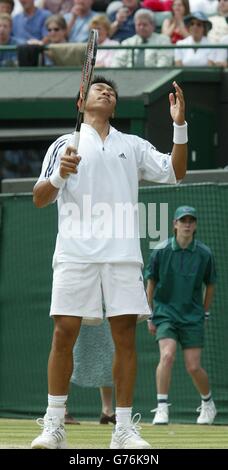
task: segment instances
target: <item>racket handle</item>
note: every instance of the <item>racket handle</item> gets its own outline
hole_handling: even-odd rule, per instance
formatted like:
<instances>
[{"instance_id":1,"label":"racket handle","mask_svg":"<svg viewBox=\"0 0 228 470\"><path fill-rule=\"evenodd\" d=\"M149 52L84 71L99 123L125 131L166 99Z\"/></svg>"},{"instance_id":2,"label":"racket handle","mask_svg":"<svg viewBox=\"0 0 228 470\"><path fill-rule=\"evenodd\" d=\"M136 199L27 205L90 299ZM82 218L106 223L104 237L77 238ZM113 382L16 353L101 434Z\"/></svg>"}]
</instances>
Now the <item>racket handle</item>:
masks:
<instances>
[{"instance_id":1,"label":"racket handle","mask_svg":"<svg viewBox=\"0 0 228 470\"><path fill-rule=\"evenodd\" d=\"M69 145L74 147L78 150L79 139L80 137L80 132L76 131L72 134L72 135L69 141Z\"/></svg>"}]
</instances>

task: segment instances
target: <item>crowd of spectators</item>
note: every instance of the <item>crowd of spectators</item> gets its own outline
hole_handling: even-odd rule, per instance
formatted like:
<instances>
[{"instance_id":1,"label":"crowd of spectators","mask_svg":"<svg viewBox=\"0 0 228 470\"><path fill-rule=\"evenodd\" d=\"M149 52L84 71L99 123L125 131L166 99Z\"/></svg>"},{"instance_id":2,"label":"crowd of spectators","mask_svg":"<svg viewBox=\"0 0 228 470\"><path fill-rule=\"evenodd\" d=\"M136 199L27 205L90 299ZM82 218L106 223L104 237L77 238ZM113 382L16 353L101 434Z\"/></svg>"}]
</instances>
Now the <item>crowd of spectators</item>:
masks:
<instances>
[{"instance_id":1,"label":"crowd of spectators","mask_svg":"<svg viewBox=\"0 0 228 470\"><path fill-rule=\"evenodd\" d=\"M141 67L188 66L217 65L227 67L227 47L217 49L210 48L210 44L223 44L227 46L228 28L228 0L124 0L120 1L102 0L0 0L0 62L0 66L16 65L18 61L17 50L2 48L1 46L18 46L18 50L25 52L29 46L43 46L43 65L56 65L50 47L55 44L55 52L57 45L64 44L74 49L86 43L91 28L96 28L99 33L99 47L96 67ZM153 45L167 45L177 44L177 49L152 49ZM135 48L133 53L123 46L143 46L139 49ZM181 45L195 45L192 49L180 49ZM195 46L208 44L208 49L199 49ZM123 50L111 48L121 44ZM102 49L102 46L110 46L111 49ZM59 54L66 50L61 48ZM40 64L37 59L36 65Z\"/></svg>"},{"instance_id":2,"label":"crowd of spectators","mask_svg":"<svg viewBox=\"0 0 228 470\"><path fill-rule=\"evenodd\" d=\"M152 67L213 66L228 67L228 0L63 0L0 0L0 67L20 65L78 65L83 61L85 48L90 29L98 29L99 43L96 63L96 67ZM15 151L4 151L0 158L3 163L0 178L23 176L35 176L39 171L41 156L35 152L29 152L32 168L28 167L26 150ZM210 47L211 44L224 45L224 48L215 49ZM194 47L182 50L181 45ZM134 49L126 49L124 46L134 46ZM201 45L207 45L207 48L197 48ZM158 45L169 48L158 49ZM112 47L123 46L120 50ZM103 45L111 48L101 49ZM169 45L177 45L171 49ZM42 62L39 60L42 53Z\"/></svg>"}]
</instances>

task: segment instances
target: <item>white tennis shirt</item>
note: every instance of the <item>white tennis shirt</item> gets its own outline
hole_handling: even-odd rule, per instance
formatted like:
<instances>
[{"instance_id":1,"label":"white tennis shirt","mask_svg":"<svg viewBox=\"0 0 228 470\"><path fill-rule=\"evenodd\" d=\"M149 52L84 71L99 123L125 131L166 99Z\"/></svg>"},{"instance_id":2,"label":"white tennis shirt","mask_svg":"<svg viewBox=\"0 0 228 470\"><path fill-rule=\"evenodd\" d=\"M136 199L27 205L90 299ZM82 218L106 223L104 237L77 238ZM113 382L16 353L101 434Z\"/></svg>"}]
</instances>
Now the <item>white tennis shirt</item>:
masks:
<instances>
[{"instance_id":1,"label":"white tennis shirt","mask_svg":"<svg viewBox=\"0 0 228 470\"><path fill-rule=\"evenodd\" d=\"M139 137L122 133L111 127L109 133L104 142L94 128L86 124L82 124L78 152L81 158L77 174L69 176L64 186L58 193L58 232L54 257L54 261L61 262L93 263L116 262L143 262L140 248L138 204L138 180L143 179L155 182L172 184L177 183L170 155L160 153L147 141ZM70 138L70 134L58 138L49 148L44 159L41 173L38 182L48 179L60 163L60 158L63 154Z\"/></svg>"}]
</instances>

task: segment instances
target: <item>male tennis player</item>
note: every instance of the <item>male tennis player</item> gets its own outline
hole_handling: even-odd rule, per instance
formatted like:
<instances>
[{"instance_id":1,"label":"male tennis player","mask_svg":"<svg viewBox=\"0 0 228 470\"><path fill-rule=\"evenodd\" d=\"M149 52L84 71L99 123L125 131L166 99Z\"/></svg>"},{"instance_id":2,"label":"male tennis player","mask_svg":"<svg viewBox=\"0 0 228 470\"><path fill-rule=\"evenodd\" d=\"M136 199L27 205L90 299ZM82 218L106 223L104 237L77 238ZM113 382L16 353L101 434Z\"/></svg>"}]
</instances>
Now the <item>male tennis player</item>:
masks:
<instances>
[{"instance_id":1,"label":"male tennis player","mask_svg":"<svg viewBox=\"0 0 228 470\"><path fill-rule=\"evenodd\" d=\"M128 207L135 209L138 198L138 180L142 178L162 183L174 183L184 177L186 171L187 149L187 126L184 113L185 109L183 93L180 87L174 82L175 93L169 95L171 117L174 122L174 143L171 155L161 154L148 142L136 136L121 133L111 126L109 120L113 115L117 100L117 90L114 83L102 77L96 77L93 81L89 93L84 114L84 122L81 129L78 155L73 148L68 146L70 135L66 135L58 139L50 146L45 157L40 177L34 188L34 202L37 207L44 207L58 199L59 228L53 262L53 282L50 314L54 320L53 341L48 364L48 380L49 384L48 407L42 424L43 433L32 442L32 448L60 448L65 447L64 414L69 382L72 372L72 350L80 329L81 322L96 322L102 320L102 292L115 346L115 356L113 370L116 398L116 416L117 422L112 438L110 447L114 449L137 449L150 448L150 444L140 437L139 433L131 418L133 395L136 371L135 333L137 318L148 318L150 312L145 293L141 273L142 259L139 240L138 212L133 210L133 215L122 222L121 213Z\"/></svg>"},{"instance_id":2,"label":"male tennis player","mask_svg":"<svg viewBox=\"0 0 228 470\"><path fill-rule=\"evenodd\" d=\"M183 351L186 370L190 375L196 388L200 394L202 402L199 408L200 414L197 420L197 424L212 424L216 415L216 410L211 393L207 373L201 366L201 354L204 343L204 326L209 317L209 311L213 296L216 277L214 259L209 247L194 238L197 225L197 214L195 208L187 206L179 206L174 215L174 231L175 235L152 252L146 272L148 303L154 307L152 316L148 322L148 327L151 334L156 334L156 338L159 344L160 354L160 361L156 371L158 405L156 409L153 424L168 424L169 415L168 410L168 394L172 368L175 358L177 342L181 344ZM205 284L204 300L202 294L202 288Z\"/></svg>"}]
</instances>

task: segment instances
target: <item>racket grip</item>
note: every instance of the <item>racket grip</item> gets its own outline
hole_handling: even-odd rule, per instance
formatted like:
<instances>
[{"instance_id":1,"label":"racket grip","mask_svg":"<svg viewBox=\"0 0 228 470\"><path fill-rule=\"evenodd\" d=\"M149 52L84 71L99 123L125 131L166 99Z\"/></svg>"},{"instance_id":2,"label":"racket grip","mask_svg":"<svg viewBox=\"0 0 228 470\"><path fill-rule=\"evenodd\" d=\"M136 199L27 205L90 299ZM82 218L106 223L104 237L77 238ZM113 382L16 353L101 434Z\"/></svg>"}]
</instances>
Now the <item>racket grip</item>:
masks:
<instances>
[{"instance_id":1,"label":"racket grip","mask_svg":"<svg viewBox=\"0 0 228 470\"><path fill-rule=\"evenodd\" d=\"M69 145L74 147L78 150L79 139L80 137L80 132L76 131L71 135L71 137L69 141Z\"/></svg>"}]
</instances>

